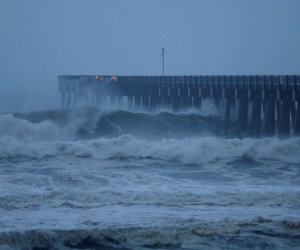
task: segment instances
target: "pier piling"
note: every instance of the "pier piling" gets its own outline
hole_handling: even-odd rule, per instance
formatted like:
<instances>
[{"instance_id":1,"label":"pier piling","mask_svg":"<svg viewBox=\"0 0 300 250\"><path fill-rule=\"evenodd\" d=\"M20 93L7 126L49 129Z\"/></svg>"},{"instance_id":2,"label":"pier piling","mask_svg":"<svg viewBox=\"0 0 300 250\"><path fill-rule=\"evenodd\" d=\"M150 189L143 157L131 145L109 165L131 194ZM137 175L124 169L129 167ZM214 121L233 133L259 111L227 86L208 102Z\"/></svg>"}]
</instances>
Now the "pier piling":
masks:
<instances>
[{"instance_id":1,"label":"pier piling","mask_svg":"<svg viewBox=\"0 0 300 250\"><path fill-rule=\"evenodd\" d=\"M102 108L106 107L123 108L126 102L128 110L155 112L159 109L164 108L178 112L192 107L200 111L206 103L211 101L219 111L219 115L224 119L224 134L228 135L230 130L236 130L236 134L241 137L248 134L258 138L262 136L272 137L278 134L279 137L286 137L291 134L300 135L300 75L248 75L212 76L114 76L109 75L101 76L71 75L73 76L58 76L58 89L60 93L60 105L61 109L79 106L90 105ZM248 122L248 110L250 106L251 117ZM236 104L238 104L238 111L236 116Z\"/></svg>"}]
</instances>

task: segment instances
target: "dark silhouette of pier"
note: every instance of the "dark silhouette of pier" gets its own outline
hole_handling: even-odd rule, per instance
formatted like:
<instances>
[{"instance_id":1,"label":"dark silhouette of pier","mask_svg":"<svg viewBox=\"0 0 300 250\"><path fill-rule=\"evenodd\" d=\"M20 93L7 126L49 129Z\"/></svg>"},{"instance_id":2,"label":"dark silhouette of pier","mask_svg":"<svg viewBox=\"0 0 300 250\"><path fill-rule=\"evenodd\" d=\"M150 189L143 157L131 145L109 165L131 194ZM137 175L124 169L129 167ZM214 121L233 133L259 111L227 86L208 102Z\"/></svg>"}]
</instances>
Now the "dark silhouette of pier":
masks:
<instances>
[{"instance_id":1,"label":"dark silhouette of pier","mask_svg":"<svg viewBox=\"0 0 300 250\"><path fill-rule=\"evenodd\" d=\"M224 135L228 134L230 129L234 129L237 136L250 135L257 138L264 136L273 137L276 133L280 137L286 137L300 134L300 75L253 75L205 76L102 76L68 75L70 76L58 76L59 91L61 95L61 108L68 108L85 105L101 107L106 106L154 112L161 108L168 108L176 112L183 111L192 107L200 110L204 99L211 100L219 110L219 114L224 120Z\"/></svg>"}]
</instances>

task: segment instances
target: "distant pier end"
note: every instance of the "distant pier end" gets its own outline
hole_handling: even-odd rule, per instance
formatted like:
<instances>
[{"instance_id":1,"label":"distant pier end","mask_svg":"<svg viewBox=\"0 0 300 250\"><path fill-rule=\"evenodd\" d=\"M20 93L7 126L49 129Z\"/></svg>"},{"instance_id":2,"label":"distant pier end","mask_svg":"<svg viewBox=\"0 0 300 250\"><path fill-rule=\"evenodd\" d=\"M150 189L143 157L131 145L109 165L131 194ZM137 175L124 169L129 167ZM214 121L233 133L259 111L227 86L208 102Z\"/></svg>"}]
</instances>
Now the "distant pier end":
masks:
<instances>
[{"instance_id":1,"label":"distant pier end","mask_svg":"<svg viewBox=\"0 0 300 250\"><path fill-rule=\"evenodd\" d=\"M156 112L160 108L170 109L176 112L186 110L190 108L201 109L203 103L206 99L212 101L224 120L224 132L226 136L232 127L231 121L236 119L235 129L238 136L248 133L257 138L264 136L273 137L277 132L280 137L286 137L292 134L300 135L300 75L241 75L219 76L113 76L109 75L103 76L67 75L60 75L58 79L59 91L61 95L61 108L69 108L79 106L89 106L123 108Z\"/></svg>"}]
</instances>

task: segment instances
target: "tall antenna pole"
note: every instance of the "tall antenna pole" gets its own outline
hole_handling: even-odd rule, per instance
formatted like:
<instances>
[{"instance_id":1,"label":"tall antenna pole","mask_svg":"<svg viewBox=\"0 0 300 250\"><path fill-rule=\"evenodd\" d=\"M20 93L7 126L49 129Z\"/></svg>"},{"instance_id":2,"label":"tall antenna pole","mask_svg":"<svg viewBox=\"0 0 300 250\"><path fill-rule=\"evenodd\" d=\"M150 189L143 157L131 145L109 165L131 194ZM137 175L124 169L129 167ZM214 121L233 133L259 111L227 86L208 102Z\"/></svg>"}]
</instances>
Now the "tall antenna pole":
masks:
<instances>
[{"instance_id":1,"label":"tall antenna pole","mask_svg":"<svg viewBox=\"0 0 300 250\"><path fill-rule=\"evenodd\" d=\"M162 48L162 52L163 62L163 77L164 75L164 48Z\"/></svg>"}]
</instances>

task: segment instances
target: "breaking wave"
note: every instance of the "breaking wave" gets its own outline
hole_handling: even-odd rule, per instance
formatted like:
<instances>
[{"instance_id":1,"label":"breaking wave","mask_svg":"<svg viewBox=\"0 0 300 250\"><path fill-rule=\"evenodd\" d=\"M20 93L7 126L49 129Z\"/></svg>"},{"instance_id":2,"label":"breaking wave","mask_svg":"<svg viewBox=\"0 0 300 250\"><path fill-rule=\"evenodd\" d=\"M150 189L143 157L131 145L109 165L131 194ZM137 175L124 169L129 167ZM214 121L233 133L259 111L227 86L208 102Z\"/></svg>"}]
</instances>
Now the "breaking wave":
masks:
<instances>
[{"instance_id":1,"label":"breaking wave","mask_svg":"<svg viewBox=\"0 0 300 250\"><path fill-rule=\"evenodd\" d=\"M143 159L152 159L167 162L176 162L184 164L202 164L220 162L229 162L239 159L245 159L258 161L275 160L291 163L296 163L300 161L300 157L298 153L300 149L300 137L283 140L273 138L253 139L239 139L235 138L227 139L220 137L223 122L213 116L203 116L196 112L176 114L164 111L156 114L142 113L137 113L121 110L102 112L95 108L88 107L72 110L47 111L17 114L0 115L0 158L4 159L13 158L25 158L42 159L46 157L69 156L100 159L100 160L115 159L128 159L132 158Z\"/></svg>"},{"instance_id":2,"label":"breaking wave","mask_svg":"<svg viewBox=\"0 0 300 250\"><path fill-rule=\"evenodd\" d=\"M48 157L66 156L97 159L101 160L118 159L149 159L173 163L190 164L225 163L231 162L238 159L251 160L262 162L271 160L275 160L288 163L298 163L300 160L300 137L284 140L272 139L268 138L260 139L220 139L215 137L193 138L188 138L180 140L176 139L164 139L156 141L143 140L135 138L130 135L124 135L119 137L110 139L104 138L90 140L46 142L27 139L22 140L11 137L4 137L0 138L0 159L18 158L41 159Z\"/></svg>"},{"instance_id":3,"label":"breaking wave","mask_svg":"<svg viewBox=\"0 0 300 250\"><path fill-rule=\"evenodd\" d=\"M32 249L36 250L57 249L199 249L298 249L300 244L300 224L297 214L300 203L299 185L300 137L281 140L274 138L250 139L226 138L222 136L223 122L215 116L194 111L175 114L166 110L154 114L132 112L121 110L102 111L95 108L88 107L71 110L57 110L26 113L5 114L0 116L0 142L1 182L0 209L4 214L0 222L0 249Z\"/></svg>"},{"instance_id":4,"label":"breaking wave","mask_svg":"<svg viewBox=\"0 0 300 250\"><path fill-rule=\"evenodd\" d=\"M158 140L164 138L175 138L177 139L194 136L207 135L216 136L220 134L222 130L222 124L221 120L214 116L210 115L204 116L196 112L174 114L173 112L162 111L156 114L131 112L123 110L112 110L102 111L96 108L89 107L70 110L55 110L26 113L9 114L0 116L0 136L11 136L19 139L30 138L38 140L55 140L80 139L111 138L129 134L137 138L152 140Z\"/></svg>"}]
</instances>

